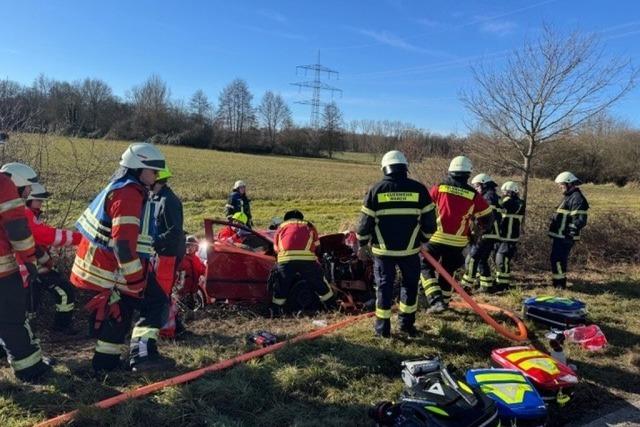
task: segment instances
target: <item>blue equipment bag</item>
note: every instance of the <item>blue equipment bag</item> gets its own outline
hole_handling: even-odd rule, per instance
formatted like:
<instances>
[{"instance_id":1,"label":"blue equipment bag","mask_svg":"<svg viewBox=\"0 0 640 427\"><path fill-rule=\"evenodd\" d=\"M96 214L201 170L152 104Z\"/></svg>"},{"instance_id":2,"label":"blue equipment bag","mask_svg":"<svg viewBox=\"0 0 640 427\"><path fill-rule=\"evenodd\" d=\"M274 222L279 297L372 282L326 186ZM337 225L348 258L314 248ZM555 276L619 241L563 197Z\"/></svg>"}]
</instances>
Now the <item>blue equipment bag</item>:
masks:
<instances>
[{"instance_id":1,"label":"blue equipment bag","mask_svg":"<svg viewBox=\"0 0 640 427\"><path fill-rule=\"evenodd\" d=\"M583 325L587 323L587 312L585 303L576 299L551 296L542 296L538 297L530 297L524 300L523 307L523 313L524 317L548 326L564 329L568 329L578 325Z\"/></svg>"},{"instance_id":2,"label":"blue equipment bag","mask_svg":"<svg viewBox=\"0 0 640 427\"><path fill-rule=\"evenodd\" d=\"M508 369L471 369L466 372L466 382L473 388L478 389L496 402L500 419L503 424L509 426L513 425L530 427L537 426L544 426L547 419L547 409L542 398L536 389L520 371Z\"/></svg>"}]
</instances>

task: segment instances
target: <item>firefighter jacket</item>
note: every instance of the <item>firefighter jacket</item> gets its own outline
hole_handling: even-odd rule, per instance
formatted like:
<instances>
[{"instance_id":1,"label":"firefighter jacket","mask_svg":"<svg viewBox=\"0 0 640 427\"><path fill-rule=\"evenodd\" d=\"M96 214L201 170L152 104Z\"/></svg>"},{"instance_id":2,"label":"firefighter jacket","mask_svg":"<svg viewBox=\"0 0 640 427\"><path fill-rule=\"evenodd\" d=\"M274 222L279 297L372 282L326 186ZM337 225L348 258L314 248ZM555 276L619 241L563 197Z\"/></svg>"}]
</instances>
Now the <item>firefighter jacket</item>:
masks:
<instances>
[{"instance_id":1,"label":"firefighter jacket","mask_svg":"<svg viewBox=\"0 0 640 427\"><path fill-rule=\"evenodd\" d=\"M247 223L248 227L253 225L251 212L250 205L250 201L246 195L247 194L241 194L238 190L233 190L229 195L227 202L225 206L225 217L228 218L232 217L234 213L240 212L244 213L248 217Z\"/></svg>"},{"instance_id":2,"label":"firefighter jacket","mask_svg":"<svg viewBox=\"0 0 640 427\"><path fill-rule=\"evenodd\" d=\"M500 234L499 230L500 218L500 199L496 191L495 186L487 186L485 185L481 194L484 199L490 207L491 207L494 219L493 223L491 227L487 232L482 235L482 239L493 239L498 240Z\"/></svg>"},{"instance_id":3,"label":"firefighter jacket","mask_svg":"<svg viewBox=\"0 0 640 427\"><path fill-rule=\"evenodd\" d=\"M552 218L548 234L552 238L580 240L580 231L587 223L587 212L589 205L586 199L578 187L575 187L564 194L564 198L557 208L555 213Z\"/></svg>"},{"instance_id":4,"label":"firefighter jacket","mask_svg":"<svg viewBox=\"0 0 640 427\"><path fill-rule=\"evenodd\" d=\"M360 247L371 243L373 254L377 256L390 256L397 257L413 255L419 253L421 242L426 242L435 230L435 224L434 205L425 186L419 182L408 178L405 174L392 174L385 177L371 188L365 197L361 212L362 212L357 230L357 236Z\"/></svg>"},{"instance_id":5,"label":"firefighter jacket","mask_svg":"<svg viewBox=\"0 0 640 427\"><path fill-rule=\"evenodd\" d=\"M10 178L0 172L0 279L6 277L19 271L19 267L15 257L17 256L24 262L28 262L35 263L36 259L35 241L29 228L27 220L25 216L25 208L23 199L19 195L17 189Z\"/></svg>"},{"instance_id":6,"label":"firefighter jacket","mask_svg":"<svg viewBox=\"0 0 640 427\"><path fill-rule=\"evenodd\" d=\"M83 236L76 253L70 280L77 287L101 291L117 288L128 295L137 296L144 288L147 263L153 251L152 240L155 230L155 224L152 217L153 203L148 200L146 188L136 179L129 175L125 176L109 183L84 212L75 225Z\"/></svg>"},{"instance_id":7,"label":"firefighter jacket","mask_svg":"<svg viewBox=\"0 0 640 427\"><path fill-rule=\"evenodd\" d=\"M302 220L289 220L282 223L277 230L274 240L274 249L277 254L277 262L280 264L292 261L317 261L316 250L319 245L319 239L317 231L310 222Z\"/></svg>"},{"instance_id":8,"label":"firefighter jacket","mask_svg":"<svg viewBox=\"0 0 640 427\"><path fill-rule=\"evenodd\" d=\"M25 207L25 215L36 244L36 248L38 268L38 273L45 273L51 270L53 266L49 251L49 247L61 247L74 245L78 245L82 236L79 232L52 227L42 221L40 218L41 213L39 209Z\"/></svg>"},{"instance_id":9,"label":"firefighter jacket","mask_svg":"<svg viewBox=\"0 0 640 427\"><path fill-rule=\"evenodd\" d=\"M500 240L504 242L517 242L520 236L522 220L523 220L525 212L525 204L523 200L516 196L513 197L507 196L500 200L500 209L499 232Z\"/></svg>"},{"instance_id":10,"label":"firefighter jacket","mask_svg":"<svg viewBox=\"0 0 640 427\"><path fill-rule=\"evenodd\" d=\"M431 198L436 203L437 217L437 229L431 238L429 242L458 247L464 247L469 243L470 225L473 220L477 219L479 227L484 231L490 230L493 220L492 209L482 196L465 182L449 177L442 183L432 187L430 191Z\"/></svg>"},{"instance_id":11,"label":"firefighter jacket","mask_svg":"<svg viewBox=\"0 0 640 427\"><path fill-rule=\"evenodd\" d=\"M230 225L227 225L221 229L216 238L219 241L234 244L236 243L241 244L245 239L240 235L239 230L234 227Z\"/></svg>"},{"instance_id":12,"label":"firefighter jacket","mask_svg":"<svg viewBox=\"0 0 640 427\"><path fill-rule=\"evenodd\" d=\"M188 295L196 293L198 289L199 278L206 275L206 266L196 253L193 254L186 254L182 260L178 268L178 273L183 281L183 286L180 291L180 295Z\"/></svg>"},{"instance_id":13,"label":"firefighter jacket","mask_svg":"<svg viewBox=\"0 0 640 427\"><path fill-rule=\"evenodd\" d=\"M155 205L156 211L157 234L154 239L154 248L158 255L163 256L170 256L180 258L184 255L186 250L184 229L183 228L183 207L181 202L169 186L165 185L158 193L153 196L153 201Z\"/></svg>"}]
</instances>

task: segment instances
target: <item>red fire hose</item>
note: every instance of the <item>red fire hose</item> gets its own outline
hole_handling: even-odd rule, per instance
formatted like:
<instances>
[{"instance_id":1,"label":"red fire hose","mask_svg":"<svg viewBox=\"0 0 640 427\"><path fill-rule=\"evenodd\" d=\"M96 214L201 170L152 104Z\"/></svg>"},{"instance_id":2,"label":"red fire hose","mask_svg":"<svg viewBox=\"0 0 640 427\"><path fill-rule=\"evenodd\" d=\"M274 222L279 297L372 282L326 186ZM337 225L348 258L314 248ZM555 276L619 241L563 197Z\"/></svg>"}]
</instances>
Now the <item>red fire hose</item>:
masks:
<instances>
[{"instance_id":1,"label":"red fire hose","mask_svg":"<svg viewBox=\"0 0 640 427\"><path fill-rule=\"evenodd\" d=\"M126 401L147 395L167 387L181 384L192 381L208 373L224 370L243 362L266 355L280 349L286 345L314 339L352 324L364 318L372 317L374 313L370 312L342 320L334 324L297 336L287 341L280 342L270 346L245 353L229 359L161 381L137 388L98 402L92 405L99 408L106 409ZM527 329L523 322L513 313L488 304L477 304L431 255L422 250L423 256L431 263L441 276L445 278L462 298L464 302L453 302L451 306L463 308L470 308L482 317L484 321L505 337L517 341L525 341L527 337ZM77 415L78 409L50 419L36 425L36 427L48 427L59 426L72 420ZM496 322L486 311L503 313L517 324L518 332L515 333Z\"/></svg>"},{"instance_id":2,"label":"red fire hose","mask_svg":"<svg viewBox=\"0 0 640 427\"><path fill-rule=\"evenodd\" d=\"M441 277L444 277L445 279L462 298L463 302L453 302L451 305L455 307L466 308L470 308L478 314L483 320L497 331L501 335L509 339L520 342L527 340L527 330L525 324L512 312L487 304L478 304L471 298L457 282L442 266L437 260L424 250L422 250L422 254L427 261L434 267ZM509 317L516 324L518 331L514 332L506 328L494 320L486 311L499 312Z\"/></svg>"},{"instance_id":3,"label":"red fire hose","mask_svg":"<svg viewBox=\"0 0 640 427\"><path fill-rule=\"evenodd\" d=\"M231 367L249 360L260 357L278 350L287 345L305 341L312 340L321 336L342 328L365 318L372 317L374 313L371 312L351 317L328 326L299 335L287 341L283 341L267 347L248 352L232 358L192 371L161 381L137 388L98 402L92 406L104 409L112 407L125 401L144 396L164 388L185 383L199 378L208 373L224 370ZM36 425L36 427L46 427L59 426L72 420L77 414L79 410L74 410L50 419Z\"/></svg>"}]
</instances>

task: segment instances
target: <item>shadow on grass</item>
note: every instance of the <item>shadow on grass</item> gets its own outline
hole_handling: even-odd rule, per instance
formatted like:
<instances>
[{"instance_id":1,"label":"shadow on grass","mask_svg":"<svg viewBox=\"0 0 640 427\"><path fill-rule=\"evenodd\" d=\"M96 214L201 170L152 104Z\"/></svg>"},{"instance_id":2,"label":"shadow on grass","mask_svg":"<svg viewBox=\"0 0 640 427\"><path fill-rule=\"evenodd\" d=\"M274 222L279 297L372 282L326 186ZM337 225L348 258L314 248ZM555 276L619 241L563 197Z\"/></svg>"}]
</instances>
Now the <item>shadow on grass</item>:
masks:
<instances>
[{"instance_id":1,"label":"shadow on grass","mask_svg":"<svg viewBox=\"0 0 640 427\"><path fill-rule=\"evenodd\" d=\"M575 281L574 285L570 290L590 295L600 295L606 292L608 292L616 296L629 299L640 299L640 280L628 279L630 280L622 281L616 280L607 282L606 284L579 280Z\"/></svg>"}]
</instances>

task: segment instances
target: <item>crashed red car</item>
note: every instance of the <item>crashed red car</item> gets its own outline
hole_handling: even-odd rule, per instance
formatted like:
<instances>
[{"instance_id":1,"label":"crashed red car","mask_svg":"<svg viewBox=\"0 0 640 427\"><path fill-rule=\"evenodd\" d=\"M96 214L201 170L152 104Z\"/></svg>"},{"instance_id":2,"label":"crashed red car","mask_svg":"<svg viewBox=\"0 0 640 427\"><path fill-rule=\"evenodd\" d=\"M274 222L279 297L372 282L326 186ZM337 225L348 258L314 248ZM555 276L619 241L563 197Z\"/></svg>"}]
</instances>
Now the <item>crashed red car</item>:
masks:
<instances>
[{"instance_id":1,"label":"crashed red car","mask_svg":"<svg viewBox=\"0 0 640 427\"><path fill-rule=\"evenodd\" d=\"M206 287L209 298L213 301L222 301L232 303L270 303L271 299L269 280L271 272L276 263L273 240L276 231L270 230L261 231L243 228L248 237L245 241L246 245L239 245L217 240L216 227L230 225L226 220L205 219L204 225L207 242L206 251L207 276ZM341 302L341 306L346 309L363 308L364 304L374 299L372 263L358 260L355 253L356 238L353 232L327 234L321 236L318 257L325 275Z\"/></svg>"}]
</instances>

